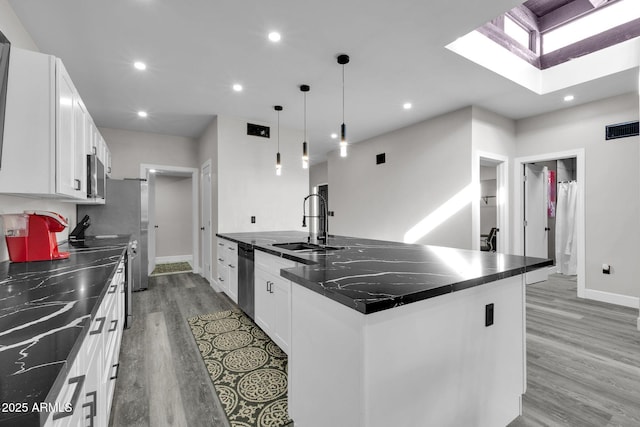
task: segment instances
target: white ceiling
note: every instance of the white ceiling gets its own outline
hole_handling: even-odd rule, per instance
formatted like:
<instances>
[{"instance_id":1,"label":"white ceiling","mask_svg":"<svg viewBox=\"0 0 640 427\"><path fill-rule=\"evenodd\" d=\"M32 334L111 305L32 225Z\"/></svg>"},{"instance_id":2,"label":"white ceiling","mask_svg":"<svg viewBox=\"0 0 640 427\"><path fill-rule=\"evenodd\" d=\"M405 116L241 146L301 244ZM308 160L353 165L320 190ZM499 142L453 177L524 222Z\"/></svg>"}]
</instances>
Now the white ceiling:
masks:
<instances>
[{"instance_id":1,"label":"white ceiling","mask_svg":"<svg viewBox=\"0 0 640 427\"><path fill-rule=\"evenodd\" d=\"M566 92L575 94L574 104L638 90L638 73L635 69L558 92L540 96L445 49L446 45L518 4L519 0L454 0L438 1L416 0L130 0L10 0L11 5L41 51L61 57L98 126L194 137L198 138L214 115L228 115L273 125L277 117L272 105L284 105L280 126L303 129L303 96L297 86L308 83L312 88L307 96L308 130L312 163L323 160L327 152L337 148L338 142L328 136L339 131L341 120L341 68L335 58L338 53L350 54L351 62L345 66L346 90L346 119L349 141L356 142L469 105L479 105L515 120L569 106L561 100ZM268 31L281 31L283 40L277 45L266 40ZM143 73L131 67L134 60L144 60L149 68ZM244 87L243 93L232 92L231 85L239 81ZM135 112L147 109L150 117L140 120ZM408 100L414 107L407 111L401 105Z\"/></svg>"}]
</instances>

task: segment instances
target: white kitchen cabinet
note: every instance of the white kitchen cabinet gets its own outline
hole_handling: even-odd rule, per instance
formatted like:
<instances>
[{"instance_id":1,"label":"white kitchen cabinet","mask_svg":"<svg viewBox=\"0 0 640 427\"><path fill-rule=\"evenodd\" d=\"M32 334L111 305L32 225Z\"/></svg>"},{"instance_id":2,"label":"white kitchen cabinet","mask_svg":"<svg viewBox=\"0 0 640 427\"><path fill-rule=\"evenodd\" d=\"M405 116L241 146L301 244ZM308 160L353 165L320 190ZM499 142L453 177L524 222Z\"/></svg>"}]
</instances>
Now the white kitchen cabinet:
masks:
<instances>
[{"instance_id":1,"label":"white kitchen cabinet","mask_svg":"<svg viewBox=\"0 0 640 427\"><path fill-rule=\"evenodd\" d=\"M88 333L83 340L58 394L53 397L55 403L60 409L70 404L69 411L56 412L49 414L44 425L48 427L75 427L79 425L108 426L111 406L119 362L119 354L123 331L125 286L124 279L124 263L120 262L91 323Z\"/></svg>"},{"instance_id":2,"label":"white kitchen cabinet","mask_svg":"<svg viewBox=\"0 0 640 427\"><path fill-rule=\"evenodd\" d=\"M289 350L291 331L291 282L280 276L280 269L296 267L297 263L259 251L255 251L254 289L255 295L254 319L256 323L285 353L289 354Z\"/></svg>"},{"instance_id":3,"label":"white kitchen cabinet","mask_svg":"<svg viewBox=\"0 0 640 427\"><path fill-rule=\"evenodd\" d=\"M62 61L50 55L20 49L12 47L10 61L6 104L2 167L0 171L0 193L54 198L73 201L85 200L87 187L86 156L88 147L91 143L91 118Z\"/></svg>"},{"instance_id":4,"label":"white kitchen cabinet","mask_svg":"<svg viewBox=\"0 0 640 427\"><path fill-rule=\"evenodd\" d=\"M217 255L217 279L218 285L221 289L230 299L236 303L238 302L238 253L237 244L226 239L218 238L216 247Z\"/></svg>"}]
</instances>

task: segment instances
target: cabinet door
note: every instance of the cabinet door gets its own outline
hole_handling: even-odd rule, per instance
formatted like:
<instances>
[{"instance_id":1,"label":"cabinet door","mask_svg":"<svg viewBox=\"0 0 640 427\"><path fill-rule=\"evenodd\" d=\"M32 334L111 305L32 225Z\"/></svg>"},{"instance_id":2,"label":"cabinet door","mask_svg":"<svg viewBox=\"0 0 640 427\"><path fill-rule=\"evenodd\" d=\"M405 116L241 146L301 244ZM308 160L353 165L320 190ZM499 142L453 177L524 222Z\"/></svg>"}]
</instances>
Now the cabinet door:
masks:
<instances>
[{"instance_id":1,"label":"cabinet door","mask_svg":"<svg viewBox=\"0 0 640 427\"><path fill-rule=\"evenodd\" d=\"M89 130L88 126L89 116L85 106L80 98L77 95L74 104L74 159L74 183L80 182L79 188L75 186L75 197L82 199L86 199L87 189L87 172L86 149L86 142L88 138L88 134Z\"/></svg>"},{"instance_id":2,"label":"cabinet door","mask_svg":"<svg viewBox=\"0 0 640 427\"><path fill-rule=\"evenodd\" d=\"M57 89L56 94L57 98L56 113L56 190L57 193L75 197L77 191L81 190L81 183L76 176L75 163L76 152L74 119L75 117L74 110L75 88L61 61L56 61L56 83Z\"/></svg>"},{"instance_id":3,"label":"cabinet door","mask_svg":"<svg viewBox=\"0 0 640 427\"><path fill-rule=\"evenodd\" d=\"M273 327L273 305L270 290L273 283L272 275L259 268L255 268L255 283L254 290L255 294L254 313L254 319L256 323L262 330L269 335Z\"/></svg>"},{"instance_id":4,"label":"cabinet door","mask_svg":"<svg viewBox=\"0 0 640 427\"><path fill-rule=\"evenodd\" d=\"M289 354L290 332L291 304L290 290L291 282L284 279L280 278L274 281L272 298L273 310L273 333L270 335L276 344L287 354Z\"/></svg>"}]
</instances>

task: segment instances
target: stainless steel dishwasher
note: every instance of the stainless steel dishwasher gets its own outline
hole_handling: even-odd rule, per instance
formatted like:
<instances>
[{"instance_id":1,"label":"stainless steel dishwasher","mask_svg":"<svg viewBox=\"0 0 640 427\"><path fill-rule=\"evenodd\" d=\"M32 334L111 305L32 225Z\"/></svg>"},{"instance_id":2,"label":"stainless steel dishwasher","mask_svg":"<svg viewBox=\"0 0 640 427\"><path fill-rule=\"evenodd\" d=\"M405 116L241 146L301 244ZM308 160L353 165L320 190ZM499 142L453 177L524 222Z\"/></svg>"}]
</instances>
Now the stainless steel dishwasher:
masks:
<instances>
[{"instance_id":1,"label":"stainless steel dishwasher","mask_svg":"<svg viewBox=\"0 0 640 427\"><path fill-rule=\"evenodd\" d=\"M254 284L254 251L253 246L240 243L238 246L238 304L243 311L252 319L254 319L254 305L255 301Z\"/></svg>"}]
</instances>

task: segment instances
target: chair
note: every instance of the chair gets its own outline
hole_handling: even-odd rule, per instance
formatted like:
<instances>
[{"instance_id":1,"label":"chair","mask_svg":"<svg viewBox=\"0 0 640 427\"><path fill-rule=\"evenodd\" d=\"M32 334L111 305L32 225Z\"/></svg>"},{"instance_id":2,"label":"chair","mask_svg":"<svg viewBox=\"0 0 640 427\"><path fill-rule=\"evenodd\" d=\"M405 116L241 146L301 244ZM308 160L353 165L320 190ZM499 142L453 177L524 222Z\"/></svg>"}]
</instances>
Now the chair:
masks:
<instances>
[{"instance_id":1,"label":"chair","mask_svg":"<svg viewBox=\"0 0 640 427\"><path fill-rule=\"evenodd\" d=\"M497 228L493 227L488 235L481 235L482 240L481 241L481 251L485 251L496 252L497 248L497 232L499 231Z\"/></svg>"}]
</instances>

